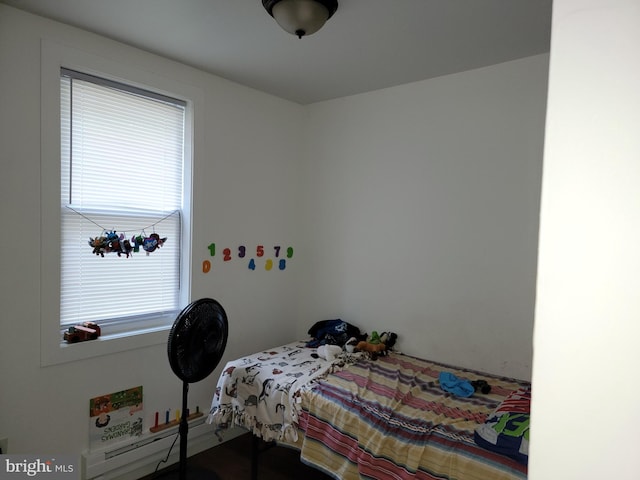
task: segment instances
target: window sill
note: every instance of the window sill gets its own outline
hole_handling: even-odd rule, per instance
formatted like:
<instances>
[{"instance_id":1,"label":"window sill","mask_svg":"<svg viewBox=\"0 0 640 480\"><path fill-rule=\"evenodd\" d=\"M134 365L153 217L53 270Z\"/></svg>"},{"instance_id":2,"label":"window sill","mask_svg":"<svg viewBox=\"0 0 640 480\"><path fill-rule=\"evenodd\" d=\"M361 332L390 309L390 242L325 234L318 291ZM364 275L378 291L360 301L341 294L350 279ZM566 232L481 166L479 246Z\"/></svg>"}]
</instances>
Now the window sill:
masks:
<instances>
[{"instance_id":1,"label":"window sill","mask_svg":"<svg viewBox=\"0 0 640 480\"><path fill-rule=\"evenodd\" d=\"M48 345L42 344L41 366L50 366L65 363L85 360L91 358L157 345L166 344L171 325L162 325L133 331L103 334L97 339L74 343L60 342L59 336L55 336L55 341Z\"/></svg>"}]
</instances>

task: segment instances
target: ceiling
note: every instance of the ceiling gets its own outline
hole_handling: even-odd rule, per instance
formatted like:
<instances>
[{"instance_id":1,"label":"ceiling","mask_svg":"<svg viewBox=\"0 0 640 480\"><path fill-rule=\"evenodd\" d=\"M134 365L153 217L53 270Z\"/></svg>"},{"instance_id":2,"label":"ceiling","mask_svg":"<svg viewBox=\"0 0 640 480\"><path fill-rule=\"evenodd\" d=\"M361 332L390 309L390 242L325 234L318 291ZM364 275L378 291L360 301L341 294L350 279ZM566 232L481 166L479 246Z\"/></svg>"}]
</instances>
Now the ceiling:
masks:
<instances>
[{"instance_id":1,"label":"ceiling","mask_svg":"<svg viewBox=\"0 0 640 480\"><path fill-rule=\"evenodd\" d=\"M337 12L317 34L300 39L283 31L265 11L260 0L0 0L6 4L85 29L198 68L241 84L302 104L351 95L495 64L549 51L552 0L340 0Z\"/></svg>"}]
</instances>

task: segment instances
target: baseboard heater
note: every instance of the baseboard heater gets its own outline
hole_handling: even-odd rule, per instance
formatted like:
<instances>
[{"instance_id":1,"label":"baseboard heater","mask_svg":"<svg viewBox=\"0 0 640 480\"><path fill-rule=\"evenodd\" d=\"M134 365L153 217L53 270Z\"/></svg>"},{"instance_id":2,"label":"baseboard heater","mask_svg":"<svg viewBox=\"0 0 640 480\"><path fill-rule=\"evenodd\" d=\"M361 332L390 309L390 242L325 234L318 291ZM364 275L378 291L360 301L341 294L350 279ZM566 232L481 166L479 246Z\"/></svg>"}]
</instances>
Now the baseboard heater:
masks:
<instances>
[{"instance_id":1,"label":"baseboard heater","mask_svg":"<svg viewBox=\"0 0 640 480\"><path fill-rule=\"evenodd\" d=\"M121 444L95 452L90 451L83 454L82 478L86 480L135 479L153 472L160 461L166 457L172 444L176 440L168 461L159 468L163 468L178 461L179 455L179 449L178 426L157 432L147 434L129 443ZM189 422L188 441L188 456L198 453L219 444L213 426L205 423L205 417L201 417Z\"/></svg>"}]
</instances>

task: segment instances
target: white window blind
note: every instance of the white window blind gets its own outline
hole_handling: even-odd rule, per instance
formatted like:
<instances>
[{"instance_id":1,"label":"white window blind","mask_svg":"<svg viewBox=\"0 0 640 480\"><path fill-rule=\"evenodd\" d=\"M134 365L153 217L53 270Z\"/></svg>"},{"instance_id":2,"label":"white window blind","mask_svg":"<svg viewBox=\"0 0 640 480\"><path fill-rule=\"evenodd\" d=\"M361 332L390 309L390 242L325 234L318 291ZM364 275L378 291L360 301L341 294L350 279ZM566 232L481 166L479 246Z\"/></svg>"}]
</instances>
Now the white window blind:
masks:
<instances>
[{"instance_id":1,"label":"white window blind","mask_svg":"<svg viewBox=\"0 0 640 480\"><path fill-rule=\"evenodd\" d=\"M173 314L179 310L181 227L183 193L185 106L184 102L128 86L61 68L61 239L60 250L61 272L60 321L62 328L86 321L97 321L101 326L140 325L159 315ZM105 253L104 257L94 254L88 240L112 230L128 239L138 235L147 236L156 233L167 240L161 247L148 254L141 248L128 257L124 254Z\"/></svg>"}]
</instances>

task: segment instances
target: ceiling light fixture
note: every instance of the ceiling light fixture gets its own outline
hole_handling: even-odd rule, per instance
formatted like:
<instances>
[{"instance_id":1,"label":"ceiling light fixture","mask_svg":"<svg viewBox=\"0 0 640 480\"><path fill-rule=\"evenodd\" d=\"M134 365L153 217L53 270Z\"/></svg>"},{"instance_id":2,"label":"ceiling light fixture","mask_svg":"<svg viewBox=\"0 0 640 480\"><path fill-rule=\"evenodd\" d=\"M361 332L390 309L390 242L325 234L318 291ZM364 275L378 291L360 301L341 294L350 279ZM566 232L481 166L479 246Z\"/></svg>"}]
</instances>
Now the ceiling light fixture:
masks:
<instances>
[{"instance_id":1,"label":"ceiling light fixture","mask_svg":"<svg viewBox=\"0 0 640 480\"><path fill-rule=\"evenodd\" d=\"M284 30L301 38L317 32L336 11L338 7L338 0L262 0L263 6L266 10Z\"/></svg>"}]
</instances>

